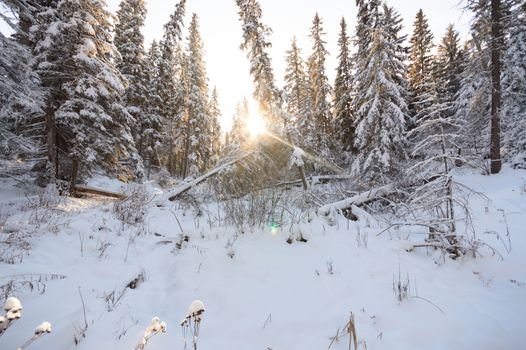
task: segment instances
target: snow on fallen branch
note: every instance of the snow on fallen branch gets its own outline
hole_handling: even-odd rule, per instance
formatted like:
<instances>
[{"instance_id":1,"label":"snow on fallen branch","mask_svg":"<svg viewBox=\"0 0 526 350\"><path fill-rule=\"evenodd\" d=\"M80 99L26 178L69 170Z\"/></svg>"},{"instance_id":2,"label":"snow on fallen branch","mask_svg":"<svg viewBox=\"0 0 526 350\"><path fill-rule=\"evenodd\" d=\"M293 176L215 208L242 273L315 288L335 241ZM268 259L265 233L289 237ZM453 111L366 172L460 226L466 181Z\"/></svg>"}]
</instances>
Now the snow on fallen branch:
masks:
<instances>
[{"instance_id":1,"label":"snow on fallen branch","mask_svg":"<svg viewBox=\"0 0 526 350\"><path fill-rule=\"evenodd\" d=\"M389 195L397 191L392 183L378 188L373 189L369 191L361 193L357 195L343 200L325 205L321 207L317 210L318 215L329 215L332 210L341 210L369 202L378 198Z\"/></svg>"},{"instance_id":2,"label":"snow on fallen branch","mask_svg":"<svg viewBox=\"0 0 526 350\"><path fill-rule=\"evenodd\" d=\"M89 186L81 185L75 185L74 188L74 192L79 193L91 194L96 195L103 196L120 199L123 199L125 196L121 193L114 192Z\"/></svg>"},{"instance_id":3,"label":"snow on fallen branch","mask_svg":"<svg viewBox=\"0 0 526 350\"><path fill-rule=\"evenodd\" d=\"M220 172L226 168L246 158L255 152L249 152L241 156L219 166L213 169L207 173L191 181L184 183L177 187L172 189L167 193L169 201L173 201L177 199L180 195L186 192L195 186L201 183Z\"/></svg>"}]
</instances>

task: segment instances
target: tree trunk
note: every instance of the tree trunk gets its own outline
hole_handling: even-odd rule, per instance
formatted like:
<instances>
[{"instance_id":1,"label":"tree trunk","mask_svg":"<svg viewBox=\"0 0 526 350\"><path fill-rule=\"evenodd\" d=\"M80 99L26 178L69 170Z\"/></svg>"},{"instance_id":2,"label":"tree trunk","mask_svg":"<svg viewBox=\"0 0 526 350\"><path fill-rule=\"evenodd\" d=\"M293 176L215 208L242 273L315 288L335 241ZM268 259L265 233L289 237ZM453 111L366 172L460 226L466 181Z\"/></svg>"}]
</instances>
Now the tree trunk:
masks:
<instances>
[{"instance_id":1,"label":"tree trunk","mask_svg":"<svg viewBox=\"0 0 526 350\"><path fill-rule=\"evenodd\" d=\"M492 84L491 118L491 134L490 157L491 161L490 170L493 175L500 172L502 164L500 150L500 119L501 97L501 66L500 57L502 48L501 17L501 0L491 0L492 36L491 46Z\"/></svg>"},{"instance_id":2,"label":"tree trunk","mask_svg":"<svg viewBox=\"0 0 526 350\"><path fill-rule=\"evenodd\" d=\"M72 196L75 196L75 186L78 174L78 163L77 159L73 159L72 164L72 171L70 181L69 191Z\"/></svg>"}]
</instances>

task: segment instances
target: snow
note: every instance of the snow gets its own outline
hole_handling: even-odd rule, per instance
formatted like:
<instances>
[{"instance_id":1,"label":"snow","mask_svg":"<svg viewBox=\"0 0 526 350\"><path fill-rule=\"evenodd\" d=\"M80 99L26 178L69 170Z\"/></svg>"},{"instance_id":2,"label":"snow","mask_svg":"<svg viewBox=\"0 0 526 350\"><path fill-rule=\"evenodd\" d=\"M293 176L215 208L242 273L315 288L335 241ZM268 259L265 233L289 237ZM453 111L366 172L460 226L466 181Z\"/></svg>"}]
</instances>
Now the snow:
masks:
<instances>
[{"instance_id":1,"label":"snow","mask_svg":"<svg viewBox=\"0 0 526 350\"><path fill-rule=\"evenodd\" d=\"M35 334L39 335L40 334L47 333L51 333L52 329L52 327L51 323L47 322L42 322L35 330Z\"/></svg>"},{"instance_id":2,"label":"snow","mask_svg":"<svg viewBox=\"0 0 526 350\"><path fill-rule=\"evenodd\" d=\"M31 349L132 349L143 336L145 328L155 314L168 327L165 334L149 339L147 349L183 349L179 324L193 300L207 301L206 316L200 324L199 349L245 350L250 349L327 349L331 337L348 322L350 312L354 313L358 338L370 349L525 349L524 327L526 321L526 171L506 168L498 175L484 176L467 172L454 174L460 181L485 194L491 203L474 196L470 202L474 224L481 239L500 251L504 260L486 250L482 257L443 261L433 250L412 249L415 229L396 227L376 236L387 227L377 220L352 222L338 215L330 222L323 217L313 217L311 221L295 223L293 229L308 237L308 242L287 243L289 227L253 229L240 236L233 227L220 227L215 217L221 211L215 202L202 207L203 215L195 216L193 210L177 201L158 207L154 203L165 196L150 184L146 184L149 192L158 196L149 205L144 227L123 224L114 216L112 200L62 198L62 207L75 206L76 210L27 209L24 200L36 200L35 192L26 193L7 180L0 189L0 208L15 203L7 220L21 233L30 232L30 249L19 264L0 263L0 286L6 282L5 277L32 274L64 274L66 278L45 281L45 293L20 288L12 293L24 303L24 314L0 339L0 349L16 349L42 319L53 323L53 333L32 344ZM409 282L409 297L400 303L392 292L393 283L399 279ZM89 185L116 191L126 186L99 176L90 181ZM499 240L492 231L506 237L506 227L511 233L511 252L506 254L507 240ZM142 271L146 279L134 289L125 288ZM343 339L330 347L336 350L348 349L347 339ZM177 247L181 233L177 219L189 241ZM111 304L111 292L116 299L124 289L125 293L115 304ZM88 327L83 338L80 332L85 326L85 317ZM73 346L73 338L81 340L77 346Z\"/></svg>"},{"instance_id":3,"label":"snow","mask_svg":"<svg viewBox=\"0 0 526 350\"><path fill-rule=\"evenodd\" d=\"M4 304L4 310L7 311L18 311L22 309L22 305L20 301L15 297L11 297L7 298Z\"/></svg>"}]
</instances>

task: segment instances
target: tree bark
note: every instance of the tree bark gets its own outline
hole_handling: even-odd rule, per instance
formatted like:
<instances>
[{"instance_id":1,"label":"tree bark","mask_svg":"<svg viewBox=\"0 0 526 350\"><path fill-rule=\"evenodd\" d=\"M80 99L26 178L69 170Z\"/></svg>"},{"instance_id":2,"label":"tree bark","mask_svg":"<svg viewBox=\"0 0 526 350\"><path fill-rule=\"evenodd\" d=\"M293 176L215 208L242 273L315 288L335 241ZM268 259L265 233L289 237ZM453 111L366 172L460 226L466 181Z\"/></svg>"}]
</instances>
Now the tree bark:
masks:
<instances>
[{"instance_id":1,"label":"tree bark","mask_svg":"<svg viewBox=\"0 0 526 350\"><path fill-rule=\"evenodd\" d=\"M492 80L491 120L491 133L490 156L491 163L490 168L491 173L495 174L500 172L502 165L500 149L500 119L501 97L501 63L500 59L502 47L501 19L502 15L501 10L501 0L491 0L492 36L491 44Z\"/></svg>"}]
</instances>

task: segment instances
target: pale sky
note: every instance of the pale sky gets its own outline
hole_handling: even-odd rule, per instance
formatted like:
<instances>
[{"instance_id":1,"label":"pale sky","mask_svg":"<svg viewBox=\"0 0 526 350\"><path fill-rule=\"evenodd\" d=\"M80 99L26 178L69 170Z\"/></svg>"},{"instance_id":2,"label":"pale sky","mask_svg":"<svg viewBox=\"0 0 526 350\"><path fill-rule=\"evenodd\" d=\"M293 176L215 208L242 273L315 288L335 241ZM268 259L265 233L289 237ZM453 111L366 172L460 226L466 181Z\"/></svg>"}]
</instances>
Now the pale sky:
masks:
<instances>
[{"instance_id":1,"label":"pale sky","mask_svg":"<svg viewBox=\"0 0 526 350\"><path fill-rule=\"evenodd\" d=\"M188 0L186 20L187 25L194 11L199 16L206 57L210 88L217 85L223 117L222 125L228 128L236 103L245 96L250 97L253 92L246 55L238 49L242 39L241 29L234 0ZM273 29L271 55L277 82L281 86L285 68L284 61L285 51L289 49L292 37L296 35L304 57L310 55L311 45L308 36L312 20L317 11L324 21L325 38L330 55L327 60L327 73L332 82L337 62L337 42L340 20L343 15L347 22L350 36L354 33L356 11L354 0L259 0L263 10L263 22ZM467 33L467 25L470 17L458 7L459 0L393 0L388 3L398 9L404 19L405 32L410 34L416 12L421 8L427 16L432 30L435 35L435 43L442 36L448 23L453 23L461 33ZM178 0L147 0L148 14L144 30L147 46L154 39L161 39L164 25L173 11ZM107 0L111 10L116 11L120 0Z\"/></svg>"}]
</instances>

